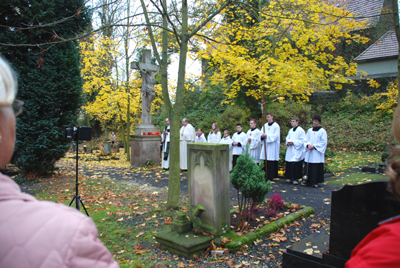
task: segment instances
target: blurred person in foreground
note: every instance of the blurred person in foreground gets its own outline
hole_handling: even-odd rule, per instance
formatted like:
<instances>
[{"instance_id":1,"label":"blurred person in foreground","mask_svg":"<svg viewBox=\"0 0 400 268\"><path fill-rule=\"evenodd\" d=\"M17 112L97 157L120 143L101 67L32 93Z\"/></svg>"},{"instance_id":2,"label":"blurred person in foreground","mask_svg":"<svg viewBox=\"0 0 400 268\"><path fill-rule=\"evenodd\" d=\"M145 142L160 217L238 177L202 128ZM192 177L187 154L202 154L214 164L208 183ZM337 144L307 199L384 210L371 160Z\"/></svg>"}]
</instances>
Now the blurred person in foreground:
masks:
<instances>
[{"instance_id":1,"label":"blurred person in foreground","mask_svg":"<svg viewBox=\"0 0 400 268\"><path fill-rule=\"evenodd\" d=\"M400 214L398 216L388 219L379 223L379 227L370 232L352 251L351 258L346 263L345 268L352 268L356 267L368 268L377 267L394 268L400 267ZM388 161L388 166L385 172L389 178L388 186L388 190L392 192L395 197L400 201L400 147L398 145L392 149L391 155ZM395 112L393 120L393 133L398 142L400 139L400 108L398 106Z\"/></svg>"},{"instance_id":2,"label":"blurred person in foreground","mask_svg":"<svg viewBox=\"0 0 400 268\"><path fill-rule=\"evenodd\" d=\"M7 176L0 173L0 267L14 268L19 267L41 268L54 267L119 267L108 250L97 237L97 229L92 219L73 208L51 202L37 200L32 196L21 192L19 186ZM22 102L15 99L17 88L17 82L10 67L6 61L0 57L0 166L5 167L10 160L13 153L15 142L16 117L22 112Z\"/></svg>"}]
</instances>

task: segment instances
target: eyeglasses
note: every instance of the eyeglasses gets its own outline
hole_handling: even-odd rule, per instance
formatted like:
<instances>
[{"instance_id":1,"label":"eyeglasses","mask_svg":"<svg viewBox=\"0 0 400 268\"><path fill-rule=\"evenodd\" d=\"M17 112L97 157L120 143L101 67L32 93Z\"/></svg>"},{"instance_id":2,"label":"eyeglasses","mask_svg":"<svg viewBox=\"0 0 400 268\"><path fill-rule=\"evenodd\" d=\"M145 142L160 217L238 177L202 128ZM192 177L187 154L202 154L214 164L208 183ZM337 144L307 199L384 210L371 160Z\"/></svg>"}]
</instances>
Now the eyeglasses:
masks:
<instances>
[{"instance_id":1,"label":"eyeglasses","mask_svg":"<svg viewBox=\"0 0 400 268\"><path fill-rule=\"evenodd\" d=\"M19 116L23 111L23 103L24 105L23 101L15 99L12 105L12 106L14 113L15 117Z\"/></svg>"}]
</instances>

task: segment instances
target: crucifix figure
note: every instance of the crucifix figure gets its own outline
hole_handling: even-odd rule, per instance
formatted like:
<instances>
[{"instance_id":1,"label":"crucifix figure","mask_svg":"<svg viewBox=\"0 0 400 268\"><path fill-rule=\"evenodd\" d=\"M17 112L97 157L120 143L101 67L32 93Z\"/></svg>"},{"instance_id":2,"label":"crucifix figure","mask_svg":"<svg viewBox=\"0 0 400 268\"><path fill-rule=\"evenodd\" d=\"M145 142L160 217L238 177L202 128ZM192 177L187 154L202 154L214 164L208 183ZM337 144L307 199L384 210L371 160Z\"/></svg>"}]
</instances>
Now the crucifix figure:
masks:
<instances>
[{"instance_id":1,"label":"crucifix figure","mask_svg":"<svg viewBox=\"0 0 400 268\"><path fill-rule=\"evenodd\" d=\"M131 62L131 69L141 70L142 74L142 91L141 89L142 95L142 124L151 124L151 103L155 97L155 87L154 89L155 81L155 77L160 69L158 65L151 64L151 50L144 49L142 53L142 62Z\"/></svg>"}]
</instances>

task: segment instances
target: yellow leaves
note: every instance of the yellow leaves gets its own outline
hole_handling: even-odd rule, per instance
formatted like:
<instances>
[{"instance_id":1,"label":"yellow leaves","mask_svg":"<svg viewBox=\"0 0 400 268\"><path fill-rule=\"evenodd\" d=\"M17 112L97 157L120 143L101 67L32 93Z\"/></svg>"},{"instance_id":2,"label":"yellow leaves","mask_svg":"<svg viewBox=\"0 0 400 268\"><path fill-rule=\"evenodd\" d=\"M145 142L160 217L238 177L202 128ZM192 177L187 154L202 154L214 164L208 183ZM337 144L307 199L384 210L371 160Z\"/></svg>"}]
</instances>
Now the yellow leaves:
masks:
<instances>
[{"instance_id":1,"label":"yellow leaves","mask_svg":"<svg viewBox=\"0 0 400 268\"><path fill-rule=\"evenodd\" d=\"M376 80L372 79L368 79L368 80L367 84L368 83L370 87L379 88L381 86Z\"/></svg>"},{"instance_id":2,"label":"yellow leaves","mask_svg":"<svg viewBox=\"0 0 400 268\"><path fill-rule=\"evenodd\" d=\"M317 0L297 1L288 0L280 1L271 0L269 5L260 14L261 21L251 27L236 21L218 28L215 40L224 42L216 44L206 43L206 48L200 53L203 58L210 59L210 64L218 69L210 78L212 85L223 85L225 95L230 99L234 99L239 91L244 90L245 94L253 96L257 99L263 97L278 97L278 100L295 95L301 96L305 101L308 95L313 91L328 89L330 82L334 82L340 89L343 83L352 83L345 78L356 74L356 68L355 64L347 64L344 59L333 54L339 42L345 41L354 42L364 42L366 39L348 30L359 28L363 25L353 21L350 14L342 8L333 7ZM253 20L243 11L243 17L248 20ZM340 16L346 19L337 21ZM274 8L278 6L291 8ZM227 80L233 81L228 85ZM302 10L301 14L297 10Z\"/></svg>"},{"instance_id":3,"label":"yellow leaves","mask_svg":"<svg viewBox=\"0 0 400 268\"><path fill-rule=\"evenodd\" d=\"M378 107L377 105L377 110L381 112L386 112L392 114L397 106L398 92L398 79L396 79L395 82L391 82L388 86L386 90L386 92L377 94L377 98L385 97L383 102Z\"/></svg>"}]
</instances>

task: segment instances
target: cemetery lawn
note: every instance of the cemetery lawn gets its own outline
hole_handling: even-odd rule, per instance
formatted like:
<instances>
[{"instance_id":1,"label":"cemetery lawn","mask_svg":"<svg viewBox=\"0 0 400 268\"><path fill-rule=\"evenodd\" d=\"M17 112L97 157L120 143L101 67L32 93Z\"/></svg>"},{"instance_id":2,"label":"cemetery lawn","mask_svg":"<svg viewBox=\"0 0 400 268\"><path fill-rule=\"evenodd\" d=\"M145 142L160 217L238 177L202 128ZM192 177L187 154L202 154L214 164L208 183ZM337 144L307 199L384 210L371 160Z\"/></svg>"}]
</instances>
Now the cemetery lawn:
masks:
<instances>
[{"instance_id":1,"label":"cemetery lawn","mask_svg":"<svg viewBox=\"0 0 400 268\"><path fill-rule=\"evenodd\" d=\"M352 168L359 168L370 163L373 163L377 165L381 162L381 158L382 152L353 152L345 150L340 151L336 151L333 157L326 159L329 164L329 170L335 173L339 173L347 169Z\"/></svg>"},{"instance_id":2,"label":"cemetery lawn","mask_svg":"<svg viewBox=\"0 0 400 268\"><path fill-rule=\"evenodd\" d=\"M82 196L85 207L98 228L99 238L112 253L115 260L119 262L121 267L145 267L154 266L158 263L168 266L172 264L169 258L161 259L156 257L152 252L152 248L158 246L151 233L168 228L171 221L170 217L165 215L164 210L166 194L165 190L148 186L139 185L131 182L114 180L109 178L105 179L98 177L88 177L82 176L80 180L79 194ZM50 179L34 189L31 188L31 192L38 199L69 205L75 192L75 179L71 177L58 180ZM83 207L80 212L84 213Z\"/></svg>"},{"instance_id":3,"label":"cemetery lawn","mask_svg":"<svg viewBox=\"0 0 400 268\"><path fill-rule=\"evenodd\" d=\"M354 173L342 176L341 176L337 179L327 181L326 184L337 185L355 184L359 184L372 181L386 180L390 179L388 177L383 174L375 174L360 172L356 173Z\"/></svg>"}]
</instances>

